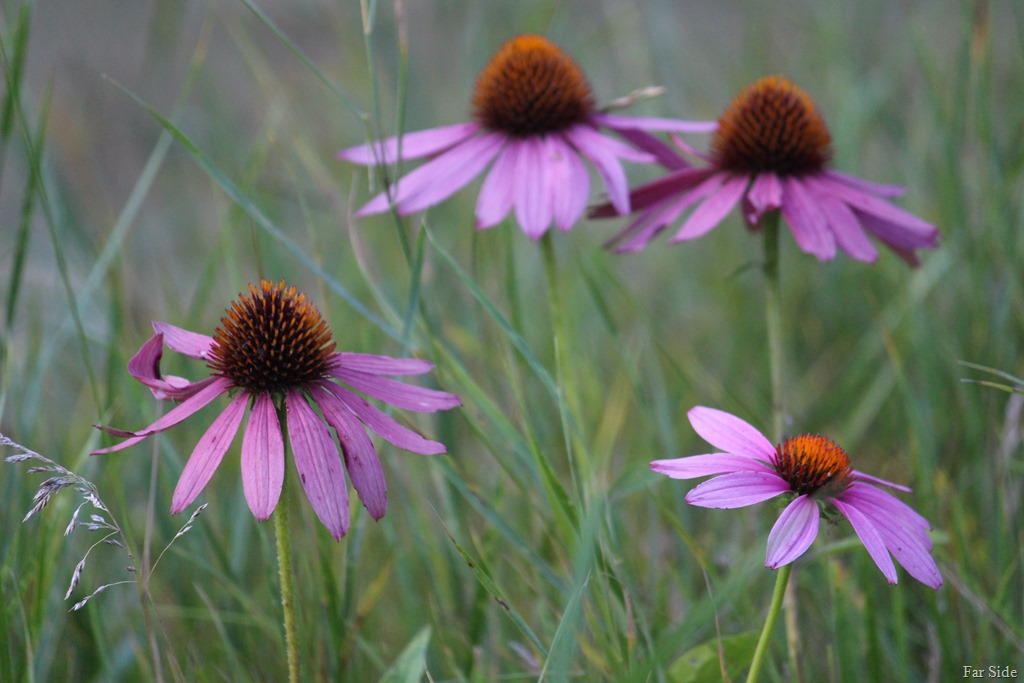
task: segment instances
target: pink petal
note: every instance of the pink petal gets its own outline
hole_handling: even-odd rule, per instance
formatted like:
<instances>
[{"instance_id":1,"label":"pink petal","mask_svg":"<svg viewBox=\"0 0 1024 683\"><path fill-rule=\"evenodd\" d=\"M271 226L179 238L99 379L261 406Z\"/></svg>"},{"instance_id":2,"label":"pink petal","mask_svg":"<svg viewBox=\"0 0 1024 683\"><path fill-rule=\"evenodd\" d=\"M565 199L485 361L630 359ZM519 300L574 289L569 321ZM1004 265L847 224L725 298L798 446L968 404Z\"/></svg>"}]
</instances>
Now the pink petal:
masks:
<instances>
[{"instance_id":1,"label":"pink petal","mask_svg":"<svg viewBox=\"0 0 1024 683\"><path fill-rule=\"evenodd\" d=\"M849 505L837 499L830 499L831 503L848 519L878 568L890 584L894 585L898 583L897 572L880 533L866 516L854 505Z\"/></svg>"},{"instance_id":2,"label":"pink petal","mask_svg":"<svg viewBox=\"0 0 1024 683\"><path fill-rule=\"evenodd\" d=\"M743 175L736 175L726 179L719 189L713 192L690 216L679 231L670 239L671 243L695 239L705 234L717 226L720 222L736 205L745 192L750 177Z\"/></svg>"},{"instance_id":3,"label":"pink petal","mask_svg":"<svg viewBox=\"0 0 1024 683\"><path fill-rule=\"evenodd\" d=\"M687 414L689 420L696 433L713 446L728 453L775 463L776 449L764 435L744 420L720 410L699 406L691 409Z\"/></svg>"},{"instance_id":4,"label":"pink petal","mask_svg":"<svg viewBox=\"0 0 1024 683\"><path fill-rule=\"evenodd\" d=\"M826 178L819 178L819 186L826 187L829 194L846 203L865 219L865 225L874 231L875 224L887 234L886 238L879 232L879 237L905 248L937 247L938 232L934 225L871 194L856 189L843 182L831 182Z\"/></svg>"},{"instance_id":5,"label":"pink petal","mask_svg":"<svg viewBox=\"0 0 1024 683\"><path fill-rule=\"evenodd\" d=\"M399 213L405 214L442 201L455 193L477 176L497 153L505 140L504 136L497 134L488 134L471 138L427 162L398 180L391 189L390 198L387 192L379 194L359 210L356 215L360 217L388 210L391 203L398 207Z\"/></svg>"},{"instance_id":6,"label":"pink petal","mask_svg":"<svg viewBox=\"0 0 1024 683\"><path fill-rule=\"evenodd\" d=\"M932 545L925 529L906 515L905 505L893 497L877 489L873 489L877 494L881 494L883 505L865 504L866 497L851 497L850 492L858 484L854 484L838 498L843 502L854 506L870 520L882 537L888 550L912 577L934 589L939 588L943 582L937 566L930 553ZM860 484L862 495L865 489L874 488L864 484Z\"/></svg>"},{"instance_id":7,"label":"pink petal","mask_svg":"<svg viewBox=\"0 0 1024 683\"><path fill-rule=\"evenodd\" d=\"M260 522L268 519L276 507L282 490L285 472L285 452L283 438L274 403L269 393L262 392L257 395L250 418L243 436L241 467L244 494L251 511Z\"/></svg>"},{"instance_id":8,"label":"pink petal","mask_svg":"<svg viewBox=\"0 0 1024 683\"><path fill-rule=\"evenodd\" d=\"M157 333L146 342L128 362L128 371L137 380L149 388L155 397L160 400L184 400L195 394L213 381L212 377L193 383L183 378L170 375L162 375L160 369L163 347L163 333Z\"/></svg>"},{"instance_id":9,"label":"pink petal","mask_svg":"<svg viewBox=\"0 0 1024 683\"><path fill-rule=\"evenodd\" d=\"M130 432L104 427L97 427L103 431L120 436L131 436L127 440L111 447L92 451L91 455L95 455L119 451L138 443L148 436L169 428L179 423L210 403L216 398L233 387L232 381L222 377L215 377L212 381L192 396L168 412L149 426L140 431Z\"/></svg>"},{"instance_id":10,"label":"pink petal","mask_svg":"<svg viewBox=\"0 0 1024 683\"><path fill-rule=\"evenodd\" d=\"M736 472L762 472L774 474L774 469L760 461L743 456L724 453L715 453L671 459L652 461L649 466L653 471L663 474L675 479L688 479L710 475L715 475Z\"/></svg>"},{"instance_id":11,"label":"pink petal","mask_svg":"<svg viewBox=\"0 0 1024 683\"><path fill-rule=\"evenodd\" d=\"M824 176L831 180L842 183L854 189L859 191L884 197L899 197L905 193L906 188L900 185L880 184L873 183L841 172L836 170L828 169L823 172Z\"/></svg>"},{"instance_id":12,"label":"pink petal","mask_svg":"<svg viewBox=\"0 0 1024 683\"><path fill-rule=\"evenodd\" d=\"M297 471L309 502L320 520L337 541L346 534L349 524L348 495L344 471L335 445L326 426L308 404L299 390L292 388L287 391L286 404L288 430Z\"/></svg>"},{"instance_id":13,"label":"pink petal","mask_svg":"<svg viewBox=\"0 0 1024 683\"><path fill-rule=\"evenodd\" d=\"M453 394L424 388L343 368L333 369L330 374L369 396L403 409L421 412L431 412L448 409L461 405L461 400Z\"/></svg>"},{"instance_id":14,"label":"pink petal","mask_svg":"<svg viewBox=\"0 0 1024 683\"><path fill-rule=\"evenodd\" d=\"M486 229L498 224L508 215L512 208L515 196L515 183L520 145L512 142L500 153L494 165L486 177L481 188L476 207L476 229Z\"/></svg>"},{"instance_id":15,"label":"pink petal","mask_svg":"<svg viewBox=\"0 0 1024 683\"><path fill-rule=\"evenodd\" d=\"M908 493L912 491L910 487L892 482L887 480L864 473L858 470L852 470L853 473L856 480L862 481L884 486Z\"/></svg>"},{"instance_id":16,"label":"pink petal","mask_svg":"<svg viewBox=\"0 0 1024 683\"><path fill-rule=\"evenodd\" d=\"M655 209L650 209L639 214L638 218L629 224L627 228L606 242L603 246L611 249L616 253L636 252L641 250L663 230L666 226L662 220L663 210Z\"/></svg>"},{"instance_id":17,"label":"pink petal","mask_svg":"<svg viewBox=\"0 0 1024 683\"><path fill-rule=\"evenodd\" d=\"M372 443L359 422L341 401L340 401L322 385L314 384L310 389L326 420L335 430L341 444L347 470L353 485L363 505L375 520L381 519L386 512L386 482L380 462Z\"/></svg>"},{"instance_id":18,"label":"pink petal","mask_svg":"<svg viewBox=\"0 0 1024 683\"><path fill-rule=\"evenodd\" d=\"M233 439L243 418L249 397L247 393L243 392L236 396L214 421L196 445L179 479L172 497L171 514L177 514L193 502L209 481L216 470Z\"/></svg>"},{"instance_id":19,"label":"pink petal","mask_svg":"<svg viewBox=\"0 0 1024 683\"><path fill-rule=\"evenodd\" d=\"M589 120L616 131L625 130L667 131L690 133L711 133L718 129L717 121L687 121L667 118L626 116L604 113L592 114Z\"/></svg>"},{"instance_id":20,"label":"pink petal","mask_svg":"<svg viewBox=\"0 0 1024 683\"><path fill-rule=\"evenodd\" d=\"M631 206L637 211L647 208L668 198L691 191L700 193L696 195L694 201L710 193L720 185L724 176L708 169L688 168L673 172L663 177L635 188L630 195ZM591 210L589 215L592 219L620 215L612 204L604 204ZM714 176L714 181L709 181Z\"/></svg>"},{"instance_id":21,"label":"pink petal","mask_svg":"<svg viewBox=\"0 0 1024 683\"><path fill-rule=\"evenodd\" d=\"M546 153L549 163L548 190L555 223L561 231L567 232L578 222L586 208L589 197L589 172L575 150L557 135L545 136Z\"/></svg>"},{"instance_id":22,"label":"pink petal","mask_svg":"<svg viewBox=\"0 0 1024 683\"><path fill-rule=\"evenodd\" d=\"M516 217L525 234L532 239L539 239L547 230L552 220L553 214L548 187L549 166L545 157L542 143L537 138L527 138L511 143L519 146L518 163L514 185Z\"/></svg>"},{"instance_id":23,"label":"pink petal","mask_svg":"<svg viewBox=\"0 0 1024 683\"><path fill-rule=\"evenodd\" d=\"M401 138L401 159L420 158L446 149L462 141L476 133L481 128L477 122L457 124L404 134ZM357 164L366 165L393 164L397 159L399 144L399 137L393 137L383 140L342 150L337 153L338 158Z\"/></svg>"},{"instance_id":24,"label":"pink petal","mask_svg":"<svg viewBox=\"0 0 1024 683\"><path fill-rule=\"evenodd\" d=\"M801 495L791 502L783 511L770 533L768 539L765 566L772 569L788 564L798 558L810 547L817 535L820 517L817 502L806 495Z\"/></svg>"},{"instance_id":25,"label":"pink petal","mask_svg":"<svg viewBox=\"0 0 1024 683\"><path fill-rule=\"evenodd\" d=\"M697 486L686 495L686 502L693 505L710 508L733 508L749 506L777 496L790 490L788 484L777 475L760 472L736 472L715 477Z\"/></svg>"},{"instance_id":26,"label":"pink petal","mask_svg":"<svg viewBox=\"0 0 1024 683\"><path fill-rule=\"evenodd\" d=\"M831 260L835 255L835 244L833 236L829 231L824 216L817 207L813 197L804 186L802 180L792 177L788 177L783 180L784 194L782 212L790 227L795 240L802 250L815 256L820 261Z\"/></svg>"},{"instance_id":27,"label":"pink petal","mask_svg":"<svg viewBox=\"0 0 1024 683\"><path fill-rule=\"evenodd\" d=\"M932 528L927 519L921 515L908 505L894 496L867 483L856 481L839 496L843 501L857 505L862 510L872 510L878 516L891 517L895 523L913 530L920 535L922 542L930 547L930 541L926 533Z\"/></svg>"},{"instance_id":28,"label":"pink petal","mask_svg":"<svg viewBox=\"0 0 1024 683\"><path fill-rule=\"evenodd\" d=\"M435 366L432 362L415 358L397 358L386 356L365 354L350 352L339 352L334 355L334 362L337 366L375 375L392 375L397 376L422 374L433 370Z\"/></svg>"},{"instance_id":29,"label":"pink petal","mask_svg":"<svg viewBox=\"0 0 1024 683\"><path fill-rule=\"evenodd\" d=\"M213 337L193 332L162 322L153 322L152 326L156 332L163 335L164 344L176 352L196 359L207 360L209 356L209 352L214 342Z\"/></svg>"},{"instance_id":30,"label":"pink petal","mask_svg":"<svg viewBox=\"0 0 1024 683\"><path fill-rule=\"evenodd\" d=\"M749 225L757 225L765 213L781 209L783 198L783 188L780 178L774 173L762 172L755 177L745 198L750 210L745 212L745 217Z\"/></svg>"},{"instance_id":31,"label":"pink petal","mask_svg":"<svg viewBox=\"0 0 1024 683\"><path fill-rule=\"evenodd\" d=\"M360 420L373 431L389 442L398 447L416 453L428 455L447 453L444 444L429 440L400 424L394 419L362 398L332 383L324 383L322 386L332 393Z\"/></svg>"},{"instance_id":32,"label":"pink petal","mask_svg":"<svg viewBox=\"0 0 1024 683\"><path fill-rule=\"evenodd\" d=\"M611 202L620 215L630 214L630 201L625 173L615 152L616 147L608 143L613 143L617 146L627 147L623 144L605 137L585 125L578 125L568 129L563 133L577 150L589 159L597 170L605 185ZM648 157L652 162L653 157Z\"/></svg>"},{"instance_id":33,"label":"pink petal","mask_svg":"<svg viewBox=\"0 0 1024 683\"><path fill-rule=\"evenodd\" d=\"M830 196L817 195L818 205L840 249L855 259L866 262L874 262L877 258L878 252L867 236L855 214L846 205Z\"/></svg>"},{"instance_id":34,"label":"pink petal","mask_svg":"<svg viewBox=\"0 0 1024 683\"><path fill-rule=\"evenodd\" d=\"M646 131L634 129L621 129L615 128L615 132L637 148L651 155L660 164L671 171L691 168L691 164L671 146Z\"/></svg>"}]
</instances>

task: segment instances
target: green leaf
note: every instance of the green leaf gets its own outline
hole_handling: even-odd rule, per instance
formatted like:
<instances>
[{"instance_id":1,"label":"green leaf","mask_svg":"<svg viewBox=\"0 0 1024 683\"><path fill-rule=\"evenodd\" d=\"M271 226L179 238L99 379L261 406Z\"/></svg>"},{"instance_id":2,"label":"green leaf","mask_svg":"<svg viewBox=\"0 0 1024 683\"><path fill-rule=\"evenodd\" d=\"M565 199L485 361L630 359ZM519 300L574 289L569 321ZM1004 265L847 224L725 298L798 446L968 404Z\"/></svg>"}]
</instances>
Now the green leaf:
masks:
<instances>
[{"instance_id":1,"label":"green leaf","mask_svg":"<svg viewBox=\"0 0 1024 683\"><path fill-rule=\"evenodd\" d=\"M426 654L431 635L431 628L428 624L422 628L411 640L399 656L385 672L380 680L381 683L419 683L426 669Z\"/></svg>"},{"instance_id":2,"label":"green leaf","mask_svg":"<svg viewBox=\"0 0 1024 683\"><path fill-rule=\"evenodd\" d=\"M672 683L703 683L715 681L727 681L738 675L750 664L759 634L754 631L716 638L698 645L685 653L668 669L668 680Z\"/></svg>"}]
</instances>

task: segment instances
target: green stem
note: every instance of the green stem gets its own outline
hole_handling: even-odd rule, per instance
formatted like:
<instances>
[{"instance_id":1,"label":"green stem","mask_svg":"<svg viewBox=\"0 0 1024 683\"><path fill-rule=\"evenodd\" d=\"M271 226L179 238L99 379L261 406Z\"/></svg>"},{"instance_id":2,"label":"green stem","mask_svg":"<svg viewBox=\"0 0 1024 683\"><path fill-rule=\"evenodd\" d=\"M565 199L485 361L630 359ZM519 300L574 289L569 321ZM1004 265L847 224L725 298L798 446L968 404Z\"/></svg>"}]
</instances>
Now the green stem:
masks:
<instances>
[{"instance_id":1,"label":"green stem","mask_svg":"<svg viewBox=\"0 0 1024 683\"><path fill-rule=\"evenodd\" d=\"M291 549L288 519L288 487L286 478L278 504L273 513L281 591L281 599L284 621L289 683L299 683L299 666L295 623L294 582L291 559Z\"/></svg>"},{"instance_id":2,"label":"green stem","mask_svg":"<svg viewBox=\"0 0 1024 683\"><path fill-rule=\"evenodd\" d=\"M783 439L785 407L784 396L784 353L782 337L782 325L779 268L779 211L773 211L764 216L764 270L766 293L765 310L766 314L771 388L772 422L772 438L777 444Z\"/></svg>"},{"instance_id":3,"label":"green stem","mask_svg":"<svg viewBox=\"0 0 1024 683\"><path fill-rule=\"evenodd\" d=\"M750 683L754 683L758 678L771 633L782 607L784 597L792 569L792 563L780 567L777 571L777 578L767 616L755 650L746 681Z\"/></svg>"}]
</instances>

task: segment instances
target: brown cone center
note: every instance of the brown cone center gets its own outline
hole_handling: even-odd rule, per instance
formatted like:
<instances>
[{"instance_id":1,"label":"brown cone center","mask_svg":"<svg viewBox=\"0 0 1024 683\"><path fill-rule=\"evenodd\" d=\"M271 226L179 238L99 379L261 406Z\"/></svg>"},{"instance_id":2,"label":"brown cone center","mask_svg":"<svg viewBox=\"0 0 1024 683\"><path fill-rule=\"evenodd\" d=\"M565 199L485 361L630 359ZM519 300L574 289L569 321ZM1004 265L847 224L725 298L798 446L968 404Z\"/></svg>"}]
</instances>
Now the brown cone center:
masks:
<instances>
[{"instance_id":1,"label":"brown cone center","mask_svg":"<svg viewBox=\"0 0 1024 683\"><path fill-rule=\"evenodd\" d=\"M486 128L519 137L526 137L559 131L584 121L595 109L589 84L583 72L566 53L545 38L537 35L523 35L506 42L498 51L479 76L474 90L473 103L475 118Z\"/></svg>"},{"instance_id":2,"label":"brown cone center","mask_svg":"<svg viewBox=\"0 0 1024 683\"><path fill-rule=\"evenodd\" d=\"M791 489L799 494L813 494L824 489L836 495L848 485L851 472L849 458L843 449L827 438L817 435L806 434L787 439L776 449L776 472L790 485Z\"/></svg>"},{"instance_id":3,"label":"brown cone center","mask_svg":"<svg viewBox=\"0 0 1024 683\"><path fill-rule=\"evenodd\" d=\"M732 102L719 120L719 126L711 142L712 157L719 167L739 173L772 172L781 175L802 175L821 171L831 158L831 137L825 122L807 93L784 77L770 76L761 79L740 93Z\"/></svg>"},{"instance_id":4,"label":"brown cone center","mask_svg":"<svg viewBox=\"0 0 1024 683\"><path fill-rule=\"evenodd\" d=\"M221 319L221 325L215 332L208 363L211 369L251 392L280 392L324 377L335 347L330 330L315 306L293 287L286 289L283 281L276 284L263 280L259 288L249 284L249 295L240 294Z\"/></svg>"}]
</instances>

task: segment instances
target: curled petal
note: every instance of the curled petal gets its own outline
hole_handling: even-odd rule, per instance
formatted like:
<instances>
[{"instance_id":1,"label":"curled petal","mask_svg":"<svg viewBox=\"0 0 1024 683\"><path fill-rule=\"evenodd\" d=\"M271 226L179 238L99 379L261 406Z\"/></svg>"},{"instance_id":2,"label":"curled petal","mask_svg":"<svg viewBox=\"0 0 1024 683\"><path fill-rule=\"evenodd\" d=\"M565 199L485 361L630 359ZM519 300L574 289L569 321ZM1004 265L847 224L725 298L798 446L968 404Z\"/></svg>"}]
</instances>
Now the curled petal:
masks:
<instances>
[{"instance_id":1,"label":"curled petal","mask_svg":"<svg viewBox=\"0 0 1024 683\"><path fill-rule=\"evenodd\" d=\"M158 332L145 343L129 361L128 370L133 377L148 387L156 398L160 400L183 400L193 395L212 382L212 377L193 383L183 378L169 375L162 375L160 369L164 340L163 333Z\"/></svg>"},{"instance_id":2,"label":"curled petal","mask_svg":"<svg viewBox=\"0 0 1024 683\"><path fill-rule=\"evenodd\" d=\"M175 352L200 360L208 359L209 352L214 342L213 337L189 331L166 323L154 321L151 325L157 333L163 335L164 343Z\"/></svg>"}]
</instances>

